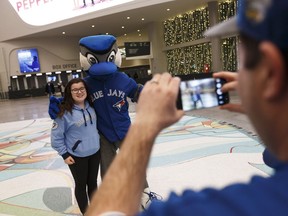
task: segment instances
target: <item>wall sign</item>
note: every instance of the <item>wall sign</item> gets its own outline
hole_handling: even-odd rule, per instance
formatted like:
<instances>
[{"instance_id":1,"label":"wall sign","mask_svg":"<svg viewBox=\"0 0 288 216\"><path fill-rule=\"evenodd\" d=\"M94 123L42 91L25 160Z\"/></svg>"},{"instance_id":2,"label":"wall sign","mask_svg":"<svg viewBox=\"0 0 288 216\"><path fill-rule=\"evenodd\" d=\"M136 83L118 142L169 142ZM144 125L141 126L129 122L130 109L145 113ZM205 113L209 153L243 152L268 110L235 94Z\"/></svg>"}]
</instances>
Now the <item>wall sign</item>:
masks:
<instances>
[{"instance_id":1,"label":"wall sign","mask_svg":"<svg viewBox=\"0 0 288 216\"><path fill-rule=\"evenodd\" d=\"M151 49L150 42L125 42L124 45L126 54L126 58L135 57L142 57L146 56L147 58L151 57Z\"/></svg>"},{"instance_id":2,"label":"wall sign","mask_svg":"<svg viewBox=\"0 0 288 216\"><path fill-rule=\"evenodd\" d=\"M36 26L41 26L49 24L71 18L97 11L105 9L118 5L134 1L135 0L103 0L99 1L95 0L93 5L91 0L86 0L86 6L83 5L83 0L9 0L10 3L22 20L28 24Z\"/></svg>"},{"instance_id":3,"label":"wall sign","mask_svg":"<svg viewBox=\"0 0 288 216\"><path fill-rule=\"evenodd\" d=\"M33 49L21 49L17 51L17 54L20 71L21 73L38 72L40 71L40 64L38 54L38 50L35 48L31 48Z\"/></svg>"},{"instance_id":4,"label":"wall sign","mask_svg":"<svg viewBox=\"0 0 288 216\"><path fill-rule=\"evenodd\" d=\"M52 65L52 70L61 70L62 69L66 70L69 69L67 70L72 69L77 69L78 68L77 64L64 64L60 65L62 64L58 64L56 65Z\"/></svg>"}]
</instances>

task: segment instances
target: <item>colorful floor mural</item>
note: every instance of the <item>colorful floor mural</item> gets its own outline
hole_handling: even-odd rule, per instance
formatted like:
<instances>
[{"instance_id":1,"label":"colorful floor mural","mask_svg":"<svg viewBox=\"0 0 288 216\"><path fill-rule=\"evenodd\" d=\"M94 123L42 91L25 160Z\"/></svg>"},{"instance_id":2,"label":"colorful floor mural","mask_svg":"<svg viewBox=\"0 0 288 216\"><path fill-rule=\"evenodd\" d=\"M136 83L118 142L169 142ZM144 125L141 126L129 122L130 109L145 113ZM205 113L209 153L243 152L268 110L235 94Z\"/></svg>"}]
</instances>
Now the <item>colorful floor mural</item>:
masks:
<instances>
[{"instance_id":1,"label":"colorful floor mural","mask_svg":"<svg viewBox=\"0 0 288 216\"><path fill-rule=\"evenodd\" d=\"M271 170L263 164L261 152L265 149L256 138L234 126L200 117L184 116L179 122L162 131L156 140L147 172L147 177L151 190L159 194L165 199L171 190L179 192L188 187L196 190L206 187L215 187L220 188L234 182L244 182L249 181L250 177L255 174L265 176L270 174ZM63 161L51 147L50 142L50 129L53 122L47 118L6 123L0 123L0 216L8 215L25 216L49 216L80 215L73 193L73 180L67 167ZM132 120L135 114L131 114Z\"/></svg>"}]
</instances>

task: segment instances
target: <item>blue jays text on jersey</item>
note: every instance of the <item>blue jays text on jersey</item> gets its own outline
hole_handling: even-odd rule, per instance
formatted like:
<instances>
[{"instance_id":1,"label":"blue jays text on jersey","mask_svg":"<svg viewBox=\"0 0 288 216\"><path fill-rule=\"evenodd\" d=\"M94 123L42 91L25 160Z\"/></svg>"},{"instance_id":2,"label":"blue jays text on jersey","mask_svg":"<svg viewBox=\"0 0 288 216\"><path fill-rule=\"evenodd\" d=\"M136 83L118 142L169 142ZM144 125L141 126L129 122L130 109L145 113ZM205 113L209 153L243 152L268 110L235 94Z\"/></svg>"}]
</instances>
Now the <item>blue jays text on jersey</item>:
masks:
<instances>
[{"instance_id":1,"label":"blue jays text on jersey","mask_svg":"<svg viewBox=\"0 0 288 216\"><path fill-rule=\"evenodd\" d=\"M106 96L110 97L114 97L114 96L116 97L123 98L121 99L125 98L126 95L124 91L119 90L115 89L108 89L108 91L106 95ZM104 97L104 94L102 90L92 93L91 98L92 98L92 102L93 102L98 99Z\"/></svg>"},{"instance_id":2,"label":"blue jays text on jersey","mask_svg":"<svg viewBox=\"0 0 288 216\"><path fill-rule=\"evenodd\" d=\"M123 140L130 126L131 122L129 114L129 104L127 98L134 99L138 92L142 91L142 86L139 90L138 84L134 80L130 78L125 74L120 72L116 72L107 79L98 79L90 77L85 77L85 81L87 84L90 96L91 96L95 110L97 115L98 127L99 132L105 136L105 138L111 142Z\"/></svg>"},{"instance_id":3,"label":"blue jays text on jersey","mask_svg":"<svg viewBox=\"0 0 288 216\"><path fill-rule=\"evenodd\" d=\"M119 112L121 109L125 104L126 103L125 99L126 95L124 91L113 89L108 89L108 92L106 92L106 96L109 97L119 97L120 99L119 101L114 104L113 103L113 107L117 108ZM100 91L92 93L91 97L93 102L98 99L104 97L104 94L102 90L100 90Z\"/></svg>"}]
</instances>

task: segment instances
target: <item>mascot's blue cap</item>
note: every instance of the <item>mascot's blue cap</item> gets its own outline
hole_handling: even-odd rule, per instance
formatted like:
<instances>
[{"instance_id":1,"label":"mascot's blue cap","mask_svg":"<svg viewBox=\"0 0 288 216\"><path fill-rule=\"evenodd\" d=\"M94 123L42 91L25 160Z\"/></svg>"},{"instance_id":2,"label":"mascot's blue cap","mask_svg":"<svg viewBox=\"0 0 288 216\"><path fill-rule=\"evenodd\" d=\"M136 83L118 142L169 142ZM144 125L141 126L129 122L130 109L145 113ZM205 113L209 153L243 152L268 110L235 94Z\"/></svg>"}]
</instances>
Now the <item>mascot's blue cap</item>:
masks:
<instances>
[{"instance_id":1,"label":"mascot's blue cap","mask_svg":"<svg viewBox=\"0 0 288 216\"><path fill-rule=\"evenodd\" d=\"M86 48L94 53L103 54L107 53L112 47L115 43L116 42L116 38L114 36L110 35L97 35L93 36L88 36L81 39L80 38L79 45L80 45Z\"/></svg>"}]
</instances>

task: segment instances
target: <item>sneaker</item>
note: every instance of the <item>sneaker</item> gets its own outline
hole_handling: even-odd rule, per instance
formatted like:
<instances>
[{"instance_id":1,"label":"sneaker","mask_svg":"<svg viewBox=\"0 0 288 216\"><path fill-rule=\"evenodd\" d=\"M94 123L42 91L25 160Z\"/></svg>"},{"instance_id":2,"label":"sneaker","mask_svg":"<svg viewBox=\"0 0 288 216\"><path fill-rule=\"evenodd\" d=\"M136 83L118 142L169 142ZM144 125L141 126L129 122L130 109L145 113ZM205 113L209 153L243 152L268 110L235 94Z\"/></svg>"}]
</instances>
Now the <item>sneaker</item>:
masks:
<instances>
[{"instance_id":1,"label":"sneaker","mask_svg":"<svg viewBox=\"0 0 288 216\"><path fill-rule=\"evenodd\" d=\"M146 210L148 208L152 201L159 201L163 199L163 197L158 194L154 192L149 191L148 193L146 190L144 190L142 195L141 202L141 206L142 210Z\"/></svg>"}]
</instances>

